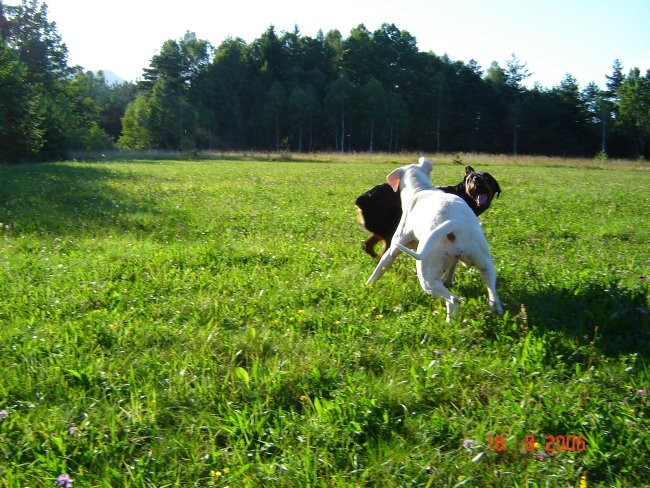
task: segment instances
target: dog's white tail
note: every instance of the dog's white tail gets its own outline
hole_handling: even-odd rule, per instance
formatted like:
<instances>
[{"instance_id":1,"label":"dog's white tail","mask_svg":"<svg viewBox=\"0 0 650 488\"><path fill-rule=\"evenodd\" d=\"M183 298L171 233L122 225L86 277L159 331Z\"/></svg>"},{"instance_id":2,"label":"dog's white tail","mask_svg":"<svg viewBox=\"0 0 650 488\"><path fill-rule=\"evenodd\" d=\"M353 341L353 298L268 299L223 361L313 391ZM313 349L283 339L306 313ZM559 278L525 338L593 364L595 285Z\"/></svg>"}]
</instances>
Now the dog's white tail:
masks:
<instances>
[{"instance_id":1,"label":"dog's white tail","mask_svg":"<svg viewBox=\"0 0 650 488\"><path fill-rule=\"evenodd\" d=\"M422 245L417 248L422 250L419 253L414 251L398 242L395 243L399 249L405 252L417 260L422 260L427 255L428 255L432 247L444 236L451 241L454 241L456 237L452 231L453 223L451 220L447 220L431 231L428 237L426 237Z\"/></svg>"}]
</instances>

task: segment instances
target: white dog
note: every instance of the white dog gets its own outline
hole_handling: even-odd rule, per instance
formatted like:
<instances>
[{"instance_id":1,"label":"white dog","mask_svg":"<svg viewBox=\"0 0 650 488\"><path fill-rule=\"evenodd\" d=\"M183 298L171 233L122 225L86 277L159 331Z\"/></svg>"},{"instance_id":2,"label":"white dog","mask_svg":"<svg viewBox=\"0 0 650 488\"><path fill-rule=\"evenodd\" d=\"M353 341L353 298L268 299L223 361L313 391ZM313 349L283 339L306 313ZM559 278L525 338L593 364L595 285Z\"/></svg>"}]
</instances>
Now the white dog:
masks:
<instances>
[{"instance_id":1,"label":"white dog","mask_svg":"<svg viewBox=\"0 0 650 488\"><path fill-rule=\"evenodd\" d=\"M480 269L487 284L489 302L493 310L501 316L503 308L496 290L496 272L486 238L474 213L462 199L454 195L435 188L429 177L433 164L421 156L418 163L401 167L391 172L386 179L395 192L401 189L402 216L389 249L382 257L366 284L370 284L379 279L401 251L407 252L417 260L416 265L417 273L422 289L430 295L440 297L446 301L447 322L459 311L459 299L446 288L451 285L458 260ZM405 247L418 241L417 252ZM444 283L441 278L445 272Z\"/></svg>"}]
</instances>

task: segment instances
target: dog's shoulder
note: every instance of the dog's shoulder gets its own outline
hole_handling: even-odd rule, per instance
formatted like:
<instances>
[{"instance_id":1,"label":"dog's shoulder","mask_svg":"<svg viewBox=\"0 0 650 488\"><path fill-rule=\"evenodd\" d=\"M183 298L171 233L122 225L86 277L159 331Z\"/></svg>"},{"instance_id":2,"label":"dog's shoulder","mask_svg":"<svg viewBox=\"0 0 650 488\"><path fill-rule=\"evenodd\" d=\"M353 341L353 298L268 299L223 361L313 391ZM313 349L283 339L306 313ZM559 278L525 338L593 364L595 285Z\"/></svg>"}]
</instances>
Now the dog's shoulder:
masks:
<instances>
[{"instance_id":1,"label":"dog's shoulder","mask_svg":"<svg viewBox=\"0 0 650 488\"><path fill-rule=\"evenodd\" d=\"M456 198L455 194L442 191L438 188L428 189L419 191L412 195L411 199L411 206L427 201L429 205L441 205L445 202L449 201Z\"/></svg>"}]
</instances>

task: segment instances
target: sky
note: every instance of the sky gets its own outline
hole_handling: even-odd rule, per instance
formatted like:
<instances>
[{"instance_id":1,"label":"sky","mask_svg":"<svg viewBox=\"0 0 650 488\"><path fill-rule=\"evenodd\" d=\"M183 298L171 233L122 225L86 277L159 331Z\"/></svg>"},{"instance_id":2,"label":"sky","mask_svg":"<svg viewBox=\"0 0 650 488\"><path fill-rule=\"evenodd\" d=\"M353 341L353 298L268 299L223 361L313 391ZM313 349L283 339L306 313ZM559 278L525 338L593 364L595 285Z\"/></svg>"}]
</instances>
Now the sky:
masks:
<instances>
[{"instance_id":1,"label":"sky","mask_svg":"<svg viewBox=\"0 0 650 488\"><path fill-rule=\"evenodd\" d=\"M384 23L392 24L415 38L419 51L446 55L453 61L476 61L485 72L495 60L503 69L513 54L532 75L523 83L530 87L537 83L546 88L557 87L569 72L583 88L592 81L603 87L616 59L622 62L624 75L633 67L640 68L643 75L650 67L650 0L277 0L42 0L48 7L48 21L56 23L57 29L68 49L68 65L81 65L86 70L110 70L125 81L136 81L166 40L180 40L188 30L217 47L227 38L240 37L249 44L257 39L272 25L278 35L298 29L302 36L316 37L318 31L339 30L345 39L352 29L362 23L371 33ZM15 5L18 0L5 0L5 4Z\"/></svg>"}]
</instances>

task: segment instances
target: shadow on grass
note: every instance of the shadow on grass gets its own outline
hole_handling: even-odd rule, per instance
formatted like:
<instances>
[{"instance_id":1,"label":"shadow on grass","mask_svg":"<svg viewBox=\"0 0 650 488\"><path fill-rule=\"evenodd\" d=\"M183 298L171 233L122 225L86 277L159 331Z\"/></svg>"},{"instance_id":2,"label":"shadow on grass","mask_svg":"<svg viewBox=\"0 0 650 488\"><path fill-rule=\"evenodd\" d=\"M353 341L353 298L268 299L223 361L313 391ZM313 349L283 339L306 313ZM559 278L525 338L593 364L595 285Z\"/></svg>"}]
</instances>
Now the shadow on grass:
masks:
<instances>
[{"instance_id":1,"label":"shadow on grass","mask_svg":"<svg viewBox=\"0 0 650 488\"><path fill-rule=\"evenodd\" d=\"M642 286L630 289L613 282L606 285L592 283L580 289L568 289L546 284L539 289L519 295L518 299L525 309L528 324L533 327L556 331L582 343L595 340L595 346L605 354L610 356L629 353L637 353L645 358L650 358L650 313L648 301L648 288Z\"/></svg>"},{"instance_id":2,"label":"shadow on grass","mask_svg":"<svg viewBox=\"0 0 650 488\"><path fill-rule=\"evenodd\" d=\"M127 216L135 214L154 216L159 212L154 206L143 201L135 201L132 196L119 190L120 184L133 181L137 176L111 169L110 165L96 166L85 164L58 164L40 164L5 166L0 165L0 220L5 228L16 234L31 234L77 235L102 229L114 229L123 225L123 219ZM128 223L136 229L138 224Z\"/></svg>"}]
</instances>

